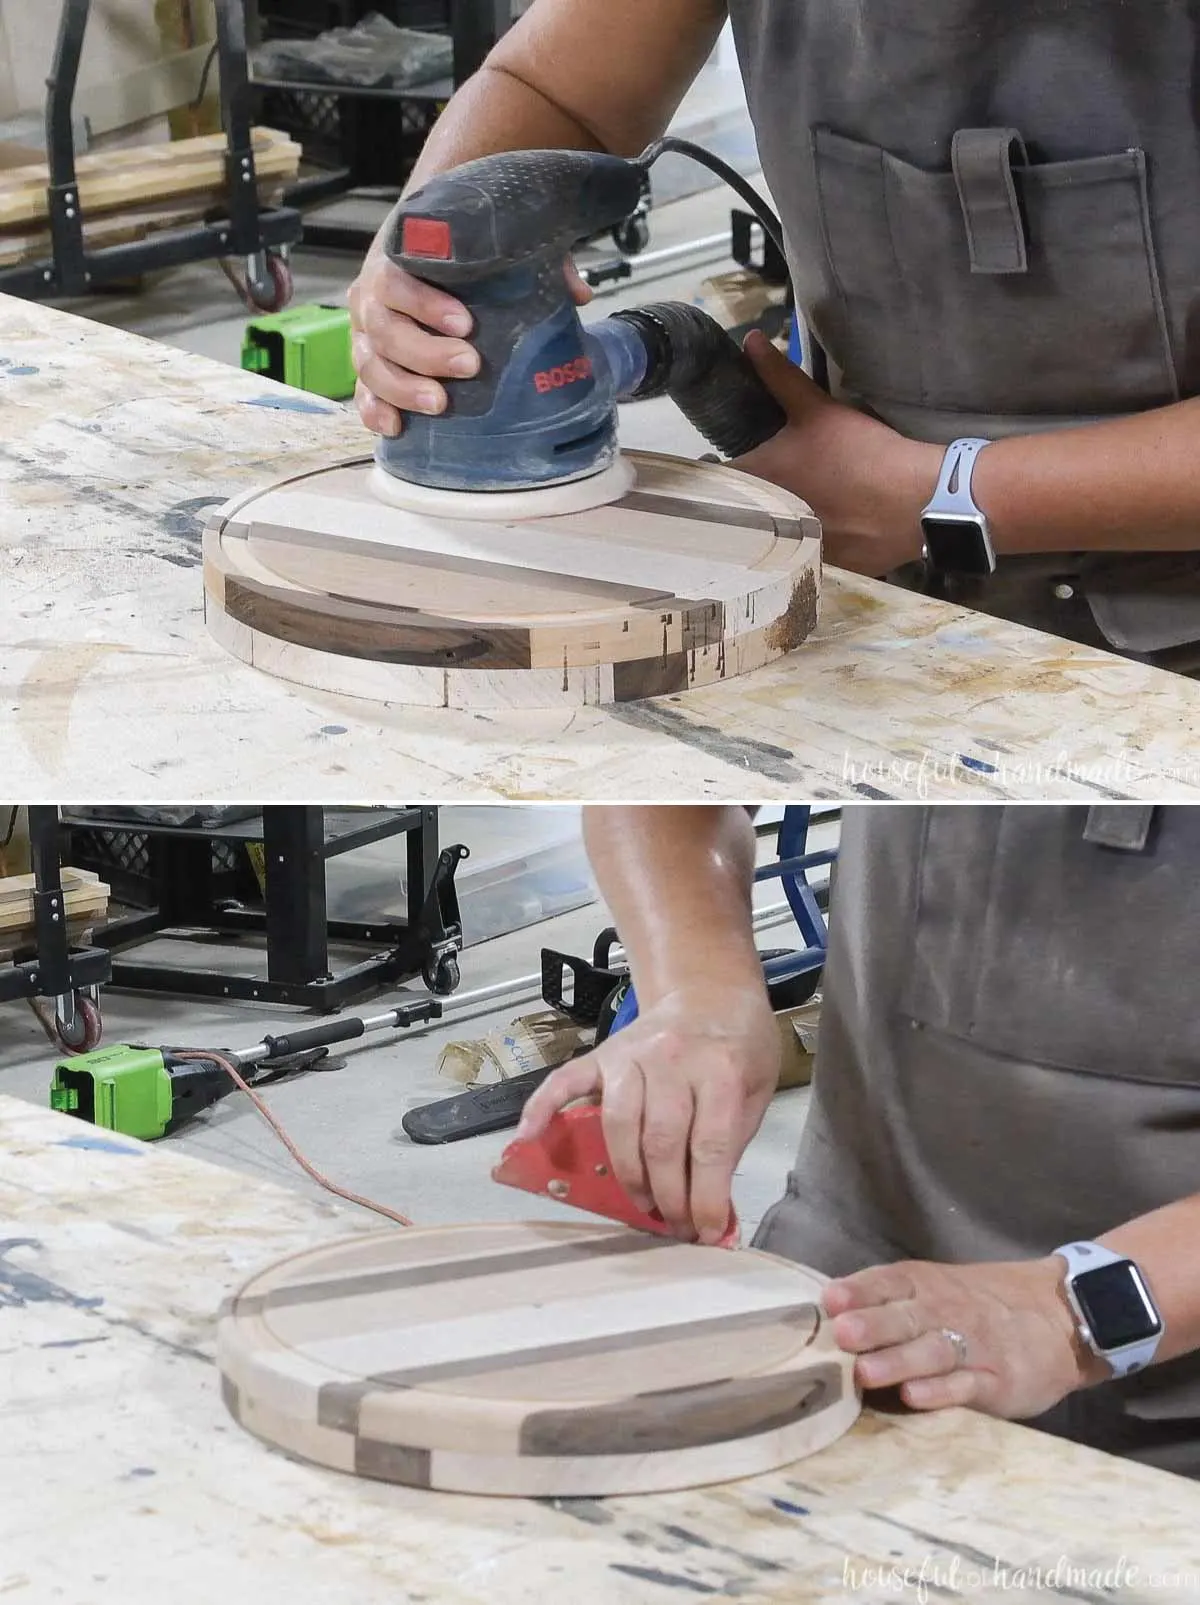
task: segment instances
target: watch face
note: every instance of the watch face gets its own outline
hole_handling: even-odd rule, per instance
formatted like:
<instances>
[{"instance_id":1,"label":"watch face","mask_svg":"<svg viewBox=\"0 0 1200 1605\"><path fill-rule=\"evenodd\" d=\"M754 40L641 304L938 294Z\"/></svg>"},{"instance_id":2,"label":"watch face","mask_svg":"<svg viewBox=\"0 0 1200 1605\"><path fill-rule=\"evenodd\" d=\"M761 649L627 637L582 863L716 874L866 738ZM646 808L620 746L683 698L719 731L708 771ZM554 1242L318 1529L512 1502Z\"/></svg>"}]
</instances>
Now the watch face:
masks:
<instances>
[{"instance_id":1,"label":"watch face","mask_svg":"<svg viewBox=\"0 0 1200 1605\"><path fill-rule=\"evenodd\" d=\"M944 572L986 577L995 571L996 562L986 530L974 520L939 518L925 518L922 523L927 558L934 568Z\"/></svg>"},{"instance_id":2,"label":"watch face","mask_svg":"<svg viewBox=\"0 0 1200 1605\"><path fill-rule=\"evenodd\" d=\"M1101 1350L1114 1350L1158 1335L1163 1328L1137 1267L1129 1260L1081 1272L1073 1280L1072 1285L1076 1298L1096 1344Z\"/></svg>"}]
</instances>

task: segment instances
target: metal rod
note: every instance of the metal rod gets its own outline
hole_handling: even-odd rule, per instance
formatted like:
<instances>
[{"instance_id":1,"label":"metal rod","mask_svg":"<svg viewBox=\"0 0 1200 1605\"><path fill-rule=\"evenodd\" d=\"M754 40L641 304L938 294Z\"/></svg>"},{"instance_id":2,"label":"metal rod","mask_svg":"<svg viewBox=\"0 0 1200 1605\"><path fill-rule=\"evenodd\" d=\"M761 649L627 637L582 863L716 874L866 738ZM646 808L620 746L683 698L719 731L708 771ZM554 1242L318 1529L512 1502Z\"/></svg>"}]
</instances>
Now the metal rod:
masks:
<instances>
[{"instance_id":1,"label":"metal rod","mask_svg":"<svg viewBox=\"0 0 1200 1605\"><path fill-rule=\"evenodd\" d=\"M606 279L593 287L597 298L614 293L634 282L648 280L661 276L660 270L665 270L682 261L695 259L695 265L732 257L732 239L728 231L654 251L615 259L629 269L628 275L615 280ZM585 281L590 273L605 275L612 269L612 261L582 261L579 265Z\"/></svg>"},{"instance_id":2,"label":"metal rod","mask_svg":"<svg viewBox=\"0 0 1200 1605\"><path fill-rule=\"evenodd\" d=\"M504 980L482 987L456 993L440 1001L443 1017L452 1010L457 1012L506 999L515 1001L527 996L541 997L542 988L541 971ZM376 1015L346 1018L346 1041L357 1040L363 1036L398 1027L406 1006L414 1000L414 994L407 994L405 1003ZM782 921L792 913L787 902L782 901L754 910L754 929L761 930ZM271 1054L264 1040L249 1047L229 1052L228 1056L241 1067L264 1062ZM435 1019L424 1022L412 1022L408 1028L411 1033L440 1023ZM623 952L618 943L613 952ZM361 1031L354 1030L355 1025L361 1025Z\"/></svg>"},{"instance_id":3,"label":"metal rod","mask_svg":"<svg viewBox=\"0 0 1200 1605\"><path fill-rule=\"evenodd\" d=\"M709 251L729 251L731 244L730 232L726 231L650 252L641 253L627 259L632 267L649 268Z\"/></svg>"},{"instance_id":4,"label":"metal rod","mask_svg":"<svg viewBox=\"0 0 1200 1605\"><path fill-rule=\"evenodd\" d=\"M593 291L596 301L629 288L633 284L649 284L660 278L670 276L677 263L686 259L697 268L722 261L729 255L729 240L722 235L720 244L704 250L691 248L666 262L652 262L647 268L644 258L616 258L622 270L619 276L615 275L613 262L579 263L580 272Z\"/></svg>"}]
</instances>

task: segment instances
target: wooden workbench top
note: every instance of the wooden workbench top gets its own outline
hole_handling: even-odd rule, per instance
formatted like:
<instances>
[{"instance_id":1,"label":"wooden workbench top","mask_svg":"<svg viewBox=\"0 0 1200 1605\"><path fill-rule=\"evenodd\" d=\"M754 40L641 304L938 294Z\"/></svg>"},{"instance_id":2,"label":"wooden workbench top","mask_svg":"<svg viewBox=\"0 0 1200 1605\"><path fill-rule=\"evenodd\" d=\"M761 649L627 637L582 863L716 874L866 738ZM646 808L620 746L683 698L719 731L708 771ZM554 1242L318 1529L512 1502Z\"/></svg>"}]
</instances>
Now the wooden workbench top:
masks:
<instances>
[{"instance_id":1,"label":"wooden workbench top","mask_svg":"<svg viewBox=\"0 0 1200 1605\"><path fill-rule=\"evenodd\" d=\"M908 1418L867 1414L843 1441L784 1473L694 1492L600 1501L491 1500L379 1485L288 1460L243 1433L223 1411L212 1357L216 1307L255 1269L305 1245L372 1226L368 1218L178 1154L112 1136L11 1098L0 1101L0 1597L35 1605L212 1605L212 1601L287 1601L291 1605L539 1605L556 1598L578 1605L662 1605L700 1595L752 1602L977 1600L1005 1595L1128 1605L1200 1597L1200 1485L963 1411Z\"/></svg>"},{"instance_id":2,"label":"wooden workbench top","mask_svg":"<svg viewBox=\"0 0 1200 1605\"><path fill-rule=\"evenodd\" d=\"M200 538L204 514L237 491L363 453L368 437L344 410L240 371L34 304L0 296L0 769L12 795L69 794L73 801L172 800L191 795L327 801L352 796L727 799L794 797L1196 798L1200 791L1200 684L859 578L828 570L820 629L798 654L741 680L667 699L606 709L479 714L385 706L294 688L232 660L210 638L203 623Z\"/></svg>"}]
</instances>

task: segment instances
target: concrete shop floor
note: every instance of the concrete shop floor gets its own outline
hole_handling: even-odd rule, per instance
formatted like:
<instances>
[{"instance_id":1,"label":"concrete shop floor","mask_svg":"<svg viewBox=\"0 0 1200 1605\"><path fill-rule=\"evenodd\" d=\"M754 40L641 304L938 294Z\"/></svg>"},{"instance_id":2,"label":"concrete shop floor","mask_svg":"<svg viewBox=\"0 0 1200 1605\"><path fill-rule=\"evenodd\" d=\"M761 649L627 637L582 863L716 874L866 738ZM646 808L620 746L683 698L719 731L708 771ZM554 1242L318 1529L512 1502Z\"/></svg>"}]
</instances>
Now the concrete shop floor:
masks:
<instances>
[{"instance_id":1,"label":"concrete shop floor","mask_svg":"<svg viewBox=\"0 0 1200 1605\"><path fill-rule=\"evenodd\" d=\"M407 1109L454 1094L458 1086L436 1073L442 1047L455 1040L477 1039L543 1007L535 987L522 996L469 1008L450 1007L440 1023L347 1046L343 1070L314 1072L266 1088L264 1096L309 1160L336 1182L429 1224L469 1220L570 1219L567 1208L495 1185L489 1172L511 1133L476 1137L440 1147L415 1146L399 1127ZM304 1012L109 990L103 997L105 1042L246 1047L268 1032L315 1020ZM163 1142L175 1149L297 1189L319 1194L248 1101L236 1093ZM599 902L467 948L462 955L462 993L538 972L542 946L589 957L595 936L611 921ZM748 1232L782 1191L808 1105L807 1087L777 1094L761 1129L737 1168L734 1202ZM55 1056L28 1007L14 1002L0 1009L0 1092L45 1105ZM482 815L510 810L441 810L442 841L463 841L480 853L488 825ZM788 915L759 932L760 949L802 945ZM811 848L836 844L837 825L816 823L810 837ZM756 908L783 901L778 880L756 887ZM138 954L178 962L178 950L147 945ZM353 1007L350 1012L381 1012L395 993ZM773 836L760 839L760 862L777 856ZM189 962L204 963L206 948L188 950ZM392 843L395 865L403 865L403 841ZM227 949L211 956L223 966L230 964ZM419 980L403 992L423 996ZM381 899L392 894L390 885L381 885Z\"/></svg>"}]
</instances>

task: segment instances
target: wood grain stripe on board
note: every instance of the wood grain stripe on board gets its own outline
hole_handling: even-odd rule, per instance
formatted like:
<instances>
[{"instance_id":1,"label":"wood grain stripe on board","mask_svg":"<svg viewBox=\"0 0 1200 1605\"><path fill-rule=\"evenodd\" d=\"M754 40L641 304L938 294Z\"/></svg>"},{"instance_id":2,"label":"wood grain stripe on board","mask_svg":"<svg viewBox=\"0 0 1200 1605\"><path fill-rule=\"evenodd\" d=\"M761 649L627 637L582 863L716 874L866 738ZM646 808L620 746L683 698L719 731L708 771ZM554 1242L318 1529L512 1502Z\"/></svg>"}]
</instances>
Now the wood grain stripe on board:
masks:
<instances>
[{"instance_id":1,"label":"wood grain stripe on board","mask_svg":"<svg viewBox=\"0 0 1200 1605\"><path fill-rule=\"evenodd\" d=\"M718 524L724 526L759 530L768 533L777 532L777 519L765 508L695 500L645 489L632 491L612 505L620 509L696 522Z\"/></svg>"},{"instance_id":2,"label":"wood grain stripe on board","mask_svg":"<svg viewBox=\"0 0 1200 1605\"><path fill-rule=\"evenodd\" d=\"M322 583L321 561L338 565L344 575L350 567L346 559L355 559L380 570L420 571L454 578L454 595L460 594L465 579L475 586L488 580L503 586L513 597L501 596L506 605L529 607L529 597L536 599L533 611L610 605L616 607L679 605L674 590L641 587L621 580L585 579L542 571L532 578L530 571L479 559L460 559L423 551L401 552L393 545L347 536L332 545L327 537L301 528L285 531L259 525L244 526L231 519L221 532L230 538L248 540L252 549L261 540L265 549L255 554L271 568L292 559L292 565L301 570L306 562L316 573L316 583L307 573L294 576L281 569L285 577L314 589L330 589Z\"/></svg>"},{"instance_id":3,"label":"wood grain stripe on board","mask_svg":"<svg viewBox=\"0 0 1200 1605\"><path fill-rule=\"evenodd\" d=\"M772 532L779 538L798 542L811 538L820 538L820 524L816 518L793 517L772 514L769 510L709 501L695 500L647 491L634 490L613 505L626 510L679 518L695 523L708 523Z\"/></svg>"},{"instance_id":4,"label":"wood grain stripe on board","mask_svg":"<svg viewBox=\"0 0 1200 1605\"><path fill-rule=\"evenodd\" d=\"M563 623L553 652L543 644L552 627L536 623L508 628L442 617L394 605L352 600L327 593L272 586L257 578L231 571L215 572L210 561L209 591L231 620L273 638L330 655L402 667L488 671L558 667L587 668L611 662L622 683L613 700L623 701L687 690L696 678L691 656L698 651L719 650L742 636L726 636L730 613L724 604L710 600L686 601L680 607L664 609L654 604L663 650L647 653L649 643L608 625L600 633L594 624ZM790 625L785 635L797 645L815 622L816 585L808 573L805 594L811 598L812 623L799 635ZM626 650L641 651L639 657L617 657L623 635ZM717 664L716 678L724 677L724 662Z\"/></svg>"},{"instance_id":5,"label":"wood grain stripe on board","mask_svg":"<svg viewBox=\"0 0 1200 1605\"><path fill-rule=\"evenodd\" d=\"M226 574L224 578L224 610L233 620L275 638L335 655L416 667L449 668L454 667L524 669L533 667L528 629L486 631L469 626L422 622L422 617L403 610L337 599L321 594L308 599L301 592L276 589Z\"/></svg>"},{"instance_id":6,"label":"wood grain stripe on board","mask_svg":"<svg viewBox=\"0 0 1200 1605\"><path fill-rule=\"evenodd\" d=\"M521 1427L518 1453L535 1456L617 1455L661 1453L705 1446L783 1429L836 1404L843 1396L842 1373L831 1363L797 1372L784 1372L756 1378L727 1378L695 1386L647 1393L597 1406L544 1410L529 1415Z\"/></svg>"},{"instance_id":7,"label":"wood grain stripe on board","mask_svg":"<svg viewBox=\"0 0 1200 1605\"><path fill-rule=\"evenodd\" d=\"M549 1341L541 1347L492 1355L482 1355L379 1374L356 1382L327 1383L318 1390L317 1424L355 1432L362 1401L372 1393L409 1390L462 1377L497 1375L564 1360L667 1345L680 1340L701 1336L717 1339L753 1331L762 1326L794 1325L803 1332L801 1340L811 1340L819 1328L821 1316L812 1302L684 1322L670 1326L648 1327L556 1344Z\"/></svg>"},{"instance_id":8,"label":"wood grain stripe on board","mask_svg":"<svg viewBox=\"0 0 1200 1605\"><path fill-rule=\"evenodd\" d=\"M228 1376L222 1374L220 1380L220 1388L222 1400L233 1419L240 1422L242 1418L240 1389Z\"/></svg>"},{"instance_id":9,"label":"wood grain stripe on board","mask_svg":"<svg viewBox=\"0 0 1200 1605\"><path fill-rule=\"evenodd\" d=\"M681 602L682 648L685 652L703 650L720 642L726 635L727 617L724 603L704 601L699 603Z\"/></svg>"},{"instance_id":10,"label":"wood grain stripe on board","mask_svg":"<svg viewBox=\"0 0 1200 1605\"><path fill-rule=\"evenodd\" d=\"M369 1439L356 1439L354 1449L354 1470L358 1475L424 1489L432 1488L432 1453L428 1450L387 1443Z\"/></svg>"},{"instance_id":11,"label":"wood grain stripe on board","mask_svg":"<svg viewBox=\"0 0 1200 1605\"><path fill-rule=\"evenodd\" d=\"M778 540L771 520L744 558L736 551L715 557L688 547L688 525L677 521L676 530L650 530L638 520L620 536L614 532L614 508L605 507L588 513L508 525L465 522L406 514L379 506L370 528L331 501L281 490L266 492L260 501L241 509L234 528L256 540L292 540L297 529L334 547L347 536L390 550L410 564L421 554L454 563L486 563L494 569L586 581L610 581L618 574L640 590L734 599L768 581L769 559Z\"/></svg>"},{"instance_id":12,"label":"wood grain stripe on board","mask_svg":"<svg viewBox=\"0 0 1200 1605\"><path fill-rule=\"evenodd\" d=\"M224 610L218 591L225 583L220 575L212 574L206 616L212 636L234 656L269 674L332 694L423 707L478 711L617 705L613 689L613 664L563 666L561 651L556 668L536 667L522 672L480 670L473 666L432 668L341 656L300 643L287 642L233 620ZM763 666L779 656L778 650L767 643L767 630L756 630L688 654L688 690L700 689Z\"/></svg>"},{"instance_id":13,"label":"wood grain stripe on board","mask_svg":"<svg viewBox=\"0 0 1200 1605\"><path fill-rule=\"evenodd\" d=\"M330 1301L337 1301L464 1280L531 1271L596 1259L638 1254L678 1246L676 1239L642 1233L615 1232L592 1239L464 1259L456 1258L374 1272L366 1272L297 1284L287 1284L263 1293L248 1293L236 1299L230 1311L240 1316Z\"/></svg>"},{"instance_id":14,"label":"wood grain stripe on board","mask_svg":"<svg viewBox=\"0 0 1200 1605\"><path fill-rule=\"evenodd\" d=\"M664 656L612 663L614 702L621 703L683 692L689 688L689 661L687 652L681 651Z\"/></svg>"}]
</instances>

